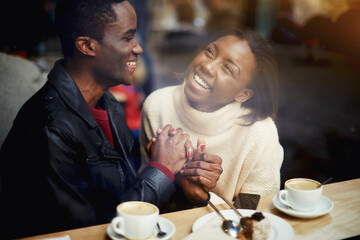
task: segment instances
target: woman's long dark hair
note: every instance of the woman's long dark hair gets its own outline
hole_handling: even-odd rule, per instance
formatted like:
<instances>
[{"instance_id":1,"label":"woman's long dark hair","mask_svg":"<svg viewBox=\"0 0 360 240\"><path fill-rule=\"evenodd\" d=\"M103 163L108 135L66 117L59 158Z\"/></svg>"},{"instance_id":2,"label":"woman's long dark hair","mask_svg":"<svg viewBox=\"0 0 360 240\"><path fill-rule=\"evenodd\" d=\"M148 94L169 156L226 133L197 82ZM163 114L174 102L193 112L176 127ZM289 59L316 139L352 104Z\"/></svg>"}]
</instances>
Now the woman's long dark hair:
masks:
<instances>
[{"instance_id":1,"label":"woman's long dark hair","mask_svg":"<svg viewBox=\"0 0 360 240\"><path fill-rule=\"evenodd\" d=\"M247 116L246 116L249 120L247 125L251 125L260 120L270 117L275 120L278 106L278 68L272 48L264 38L256 32L249 30L231 30L219 34L216 38L224 37L229 35L236 36L243 40L247 41L253 54L254 54L256 61L256 66L251 81L247 87L253 91L253 96L241 105L244 107L249 108L253 111Z\"/></svg>"}]
</instances>

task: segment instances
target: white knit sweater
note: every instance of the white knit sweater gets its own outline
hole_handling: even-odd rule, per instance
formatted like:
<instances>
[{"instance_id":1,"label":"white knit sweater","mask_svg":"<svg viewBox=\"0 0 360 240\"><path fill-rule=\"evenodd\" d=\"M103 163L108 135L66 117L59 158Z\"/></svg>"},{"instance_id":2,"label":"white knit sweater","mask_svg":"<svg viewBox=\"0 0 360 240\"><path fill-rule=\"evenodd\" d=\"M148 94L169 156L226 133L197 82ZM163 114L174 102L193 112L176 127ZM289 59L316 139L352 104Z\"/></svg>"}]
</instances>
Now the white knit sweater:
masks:
<instances>
[{"instance_id":1,"label":"white knit sweater","mask_svg":"<svg viewBox=\"0 0 360 240\"><path fill-rule=\"evenodd\" d=\"M145 149L146 145L155 134L157 129L162 128L167 124L171 124L174 128L181 127L185 133L189 134L192 144L196 147L197 138L201 137L205 139L207 152L218 155L222 158L222 165L223 171L216 185L212 192L231 200L240 192L255 193L262 195L270 195L280 190L280 170L283 159L283 149L279 142L276 126L271 118L267 118L250 126L239 125L245 122L239 117L249 112L249 110L242 108L240 103L233 102L214 112L201 112L191 107L188 102L184 93L182 85L167 87L153 92L146 100L143 105L140 138L141 150L145 166L147 159ZM220 202L217 197L212 195L212 201Z\"/></svg>"}]
</instances>

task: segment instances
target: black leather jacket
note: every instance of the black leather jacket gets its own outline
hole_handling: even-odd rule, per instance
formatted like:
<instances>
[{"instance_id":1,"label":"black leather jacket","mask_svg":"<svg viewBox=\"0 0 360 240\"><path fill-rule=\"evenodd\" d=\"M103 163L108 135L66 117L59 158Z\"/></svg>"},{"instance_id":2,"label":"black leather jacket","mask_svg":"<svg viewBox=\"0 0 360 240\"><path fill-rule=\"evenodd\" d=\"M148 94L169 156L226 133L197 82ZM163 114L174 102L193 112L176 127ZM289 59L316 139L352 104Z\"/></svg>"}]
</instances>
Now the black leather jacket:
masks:
<instances>
[{"instance_id":1,"label":"black leather jacket","mask_svg":"<svg viewBox=\"0 0 360 240\"><path fill-rule=\"evenodd\" d=\"M2 192L1 201L3 222L10 223L7 227L1 227L10 236L23 236L80 227L109 222L116 212L116 207L121 201L138 200L145 201L160 205L168 199L174 191L174 185L165 174L156 168L148 166L141 174L137 174L132 161L134 138L126 124L123 110L120 104L107 92L99 102L108 112L114 143L113 147L94 118L91 111L73 80L58 61L50 73L47 82L31 99L26 102L17 115L12 128L1 150L0 161ZM13 226L15 231L18 235L11 235Z\"/></svg>"}]
</instances>

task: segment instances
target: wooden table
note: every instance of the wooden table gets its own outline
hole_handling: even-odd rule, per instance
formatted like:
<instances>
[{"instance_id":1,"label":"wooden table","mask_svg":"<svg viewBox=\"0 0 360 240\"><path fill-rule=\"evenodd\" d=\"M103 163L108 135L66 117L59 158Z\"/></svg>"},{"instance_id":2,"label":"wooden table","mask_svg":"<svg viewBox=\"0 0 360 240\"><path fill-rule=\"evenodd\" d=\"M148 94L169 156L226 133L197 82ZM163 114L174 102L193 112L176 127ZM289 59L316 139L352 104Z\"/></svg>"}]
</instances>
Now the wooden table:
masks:
<instances>
[{"instance_id":1,"label":"wooden table","mask_svg":"<svg viewBox=\"0 0 360 240\"><path fill-rule=\"evenodd\" d=\"M293 217L286 215L279 211L273 206L272 201L273 196L261 197L257 210L273 214L282 218L288 222L293 227L295 235L293 239L342 239L360 235L360 178L331 184L324 185L323 195L329 198L334 204L334 208L330 213L320 217L312 219L302 219ZM184 238L191 233L191 228L194 222L200 217L213 211L210 207L203 207L194 209L170 213L160 215L172 221L176 227L175 237L171 238L175 240ZM28 240L63 236L68 234L72 240L107 240L109 239L106 233L107 224L54 233L24 238ZM219 209L229 209L225 204L218 205Z\"/></svg>"}]
</instances>

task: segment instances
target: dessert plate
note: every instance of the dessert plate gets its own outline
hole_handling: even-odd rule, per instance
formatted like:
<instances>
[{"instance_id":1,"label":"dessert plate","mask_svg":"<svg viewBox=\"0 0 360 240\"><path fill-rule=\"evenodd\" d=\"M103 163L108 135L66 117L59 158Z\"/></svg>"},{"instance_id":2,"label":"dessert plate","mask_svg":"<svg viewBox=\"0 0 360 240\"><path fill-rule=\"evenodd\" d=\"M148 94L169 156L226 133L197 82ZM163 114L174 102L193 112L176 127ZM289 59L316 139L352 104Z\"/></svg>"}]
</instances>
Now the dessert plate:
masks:
<instances>
[{"instance_id":1,"label":"dessert plate","mask_svg":"<svg viewBox=\"0 0 360 240\"><path fill-rule=\"evenodd\" d=\"M290 224L281 218L276 216L269 213L262 212L264 216L270 220L271 225L271 229L269 235L268 240L289 240L293 238L294 232ZM216 214L216 212L212 212L203 216L196 220L192 227L192 231L194 232L202 226L211 220ZM240 219L233 210L229 209L227 210L222 210L220 211L226 219L231 219L237 221ZM242 209L238 209L243 216L250 216L257 211L254 210Z\"/></svg>"},{"instance_id":2,"label":"dessert plate","mask_svg":"<svg viewBox=\"0 0 360 240\"><path fill-rule=\"evenodd\" d=\"M158 239L165 240L169 239L174 235L175 231L175 227L173 223L169 220L165 218L161 217L159 217L158 222L160 226L161 230L167 233L168 234L161 238L158 238L156 237L158 230L154 230L154 236L152 237L146 238L149 239L156 240ZM107 228L107 233L111 240L125 240L127 239L123 236L114 232L112 229L110 223Z\"/></svg>"},{"instance_id":3,"label":"dessert plate","mask_svg":"<svg viewBox=\"0 0 360 240\"><path fill-rule=\"evenodd\" d=\"M334 206L333 202L329 199L323 195L320 199L320 201L316 208L312 211L308 212L302 212L296 211L289 207L283 204L278 200L278 197L279 196L275 195L272 200L273 203L276 208L280 211L291 216L307 219L315 218L323 215L326 214L332 210Z\"/></svg>"}]
</instances>

